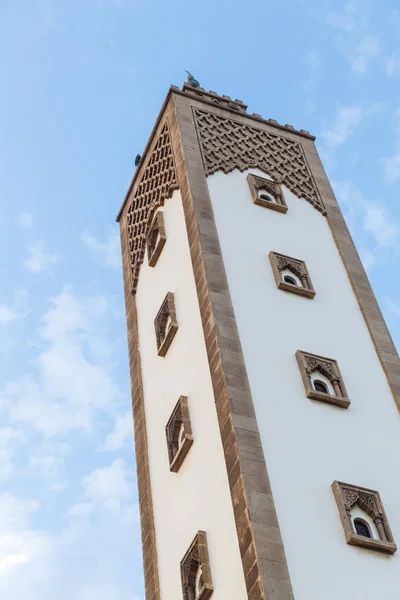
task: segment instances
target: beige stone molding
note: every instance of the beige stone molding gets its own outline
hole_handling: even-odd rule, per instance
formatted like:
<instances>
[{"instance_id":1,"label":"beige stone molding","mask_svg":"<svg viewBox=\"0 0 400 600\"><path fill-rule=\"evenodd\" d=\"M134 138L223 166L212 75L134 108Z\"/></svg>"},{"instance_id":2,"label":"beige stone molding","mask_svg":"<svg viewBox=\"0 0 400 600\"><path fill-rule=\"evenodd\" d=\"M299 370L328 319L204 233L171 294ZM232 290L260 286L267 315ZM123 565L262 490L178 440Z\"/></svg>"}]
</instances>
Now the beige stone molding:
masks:
<instances>
[{"instance_id":1,"label":"beige stone molding","mask_svg":"<svg viewBox=\"0 0 400 600\"><path fill-rule=\"evenodd\" d=\"M336 360L321 356L298 350L296 353L296 357L304 385L307 397L311 399L317 400L344 408L348 408L350 402L338 364ZM335 395L316 391L313 385L311 376L314 371L319 371L330 381L335 392Z\"/></svg>"},{"instance_id":2,"label":"beige stone molding","mask_svg":"<svg viewBox=\"0 0 400 600\"><path fill-rule=\"evenodd\" d=\"M175 336L178 329L178 325L176 316L174 296L172 292L168 292L155 318L154 323L158 356L164 357L166 354Z\"/></svg>"},{"instance_id":3,"label":"beige stone molding","mask_svg":"<svg viewBox=\"0 0 400 600\"><path fill-rule=\"evenodd\" d=\"M332 482L332 488L338 508L344 531L347 544L359 546L390 554L394 554L397 549L379 493L377 491L337 481ZM377 531L379 535L379 539L358 534L355 530L351 516L351 509L356 505L368 514L374 523Z\"/></svg>"},{"instance_id":4,"label":"beige stone molding","mask_svg":"<svg viewBox=\"0 0 400 600\"><path fill-rule=\"evenodd\" d=\"M305 262L301 260L271 251L269 256L276 284L279 289L300 295L312 299L316 294L312 284L311 278ZM294 283L289 282L284 279L283 272L287 270L294 274L300 281L301 285L292 277Z\"/></svg>"},{"instance_id":5,"label":"beige stone molding","mask_svg":"<svg viewBox=\"0 0 400 600\"><path fill-rule=\"evenodd\" d=\"M156 264L164 246L166 241L163 211L158 209L148 229L147 240L148 262L149 266L154 267Z\"/></svg>"},{"instance_id":6,"label":"beige stone molding","mask_svg":"<svg viewBox=\"0 0 400 600\"><path fill-rule=\"evenodd\" d=\"M171 472L177 472L182 464L189 450L193 443L193 437L188 404L188 400L186 396L180 396L176 405L166 426L166 432L167 444L170 467Z\"/></svg>"},{"instance_id":7,"label":"beige stone molding","mask_svg":"<svg viewBox=\"0 0 400 600\"><path fill-rule=\"evenodd\" d=\"M198 531L188 550L183 558L181 562L181 575L183 596L184 600L207 600L213 594L213 588L207 543L206 531Z\"/></svg>"},{"instance_id":8,"label":"beige stone molding","mask_svg":"<svg viewBox=\"0 0 400 600\"><path fill-rule=\"evenodd\" d=\"M131 282L131 257L128 246L127 220L123 218L120 224L122 257L127 328L132 404L134 427L135 450L142 546L144 581L145 594L146 600L161 600L157 559L156 536L154 518L152 490L150 476L146 419L142 379L141 358L139 350L139 341L136 298L132 293Z\"/></svg>"},{"instance_id":9,"label":"beige stone molding","mask_svg":"<svg viewBox=\"0 0 400 600\"><path fill-rule=\"evenodd\" d=\"M191 256L206 347L229 484L247 595L250 600L294 600L287 563L268 476L251 393L215 222L193 115L189 99L180 95L174 97L175 117L170 119L171 130Z\"/></svg>"},{"instance_id":10,"label":"beige stone molding","mask_svg":"<svg viewBox=\"0 0 400 600\"><path fill-rule=\"evenodd\" d=\"M274 210L282 213L286 213L288 209L284 197L281 186L276 182L250 174L248 174L247 179L253 200L254 203L260 206Z\"/></svg>"}]
</instances>

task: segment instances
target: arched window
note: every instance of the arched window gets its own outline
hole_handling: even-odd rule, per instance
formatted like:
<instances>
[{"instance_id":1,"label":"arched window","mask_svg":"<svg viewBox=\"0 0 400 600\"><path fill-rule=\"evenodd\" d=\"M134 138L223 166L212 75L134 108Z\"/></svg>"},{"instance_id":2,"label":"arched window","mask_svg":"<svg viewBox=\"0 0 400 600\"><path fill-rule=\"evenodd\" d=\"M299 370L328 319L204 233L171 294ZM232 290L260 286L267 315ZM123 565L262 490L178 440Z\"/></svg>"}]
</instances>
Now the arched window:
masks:
<instances>
[{"instance_id":1,"label":"arched window","mask_svg":"<svg viewBox=\"0 0 400 600\"><path fill-rule=\"evenodd\" d=\"M158 211L155 216L149 230L147 238L147 244L148 258L149 266L154 267L157 262L166 241L166 237L165 232L163 215L162 211Z\"/></svg>"},{"instance_id":2,"label":"arched window","mask_svg":"<svg viewBox=\"0 0 400 600\"><path fill-rule=\"evenodd\" d=\"M199 564L198 568L197 569L195 581L195 598L198 598L203 587L203 578L201 565Z\"/></svg>"},{"instance_id":3,"label":"arched window","mask_svg":"<svg viewBox=\"0 0 400 600\"><path fill-rule=\"evenodd\" d=\"M170 471L177 472L182 464L193 442L193 437L189 414L188 399L185 395L180 397L166 426L166 434L170 467Z\"/></svg>"},{"instance_id":4,"label":"arched window","mask_svg":"<svg viewBox=\"0 0 400 600\"><path fill-rule=\"evenodd\" d=\"M292 285L297 285L297 283L293 277L289 275L285 275L283 278L283 280L287 283L291 284Z\"/></svg>"},{"instance_id":5,"label":"arched window","mask_svg":"<svg viewBox=\"0 0 400 600\"><path fill-rule=\"evenodd\" d=\"M173 293L169 292L168 293L154 321L155 331L156 335L157 351L159 356L165 356L166 353L178 329L178 324L176 318L175 306Z\"/></svg>"},{"instance_id":6,"label":"arched window","mask_svg":"<svg viewBox=\"0 0 400 600\"><path fill-rule=\"evenodd\" d=\"M182 421L180 428L178 436L178 449L180 449L185 439L185 429L184 424Z\"/></svg>"},{"instance_id":7,"label":"arched window","mask_svg":"<svg viewBox=\"0 0 400 600\"><path fill-rule=\"evenodd\" d=\"M372 538L371 532L368 524L363 520L359 518L355 519L354 520L354 526L357 534L368 538Z\"/></svg>"},{"instance_id":8,"label":"arched window","mask_svg":"<svg viewBox=\"0 0 400 600\"><path fill-rule=\"evenodd\" d=\"M257 191L258 196L260 199L268 202L272 202L276 203L276 199L272 194L268 192L265 189L261 189Z\"/></svg>"},{"instance_id":9,"label":"arched window","mask_svg":"<svg viewBox=\"0 0 400 600\"><path fill-rule=\"evenodd\" d=\"M332 383L329 379L322 371L317 368L312 371L310 376L312 387L316 392L320 392L332 396L336 396L335 390Z\"/></svg>"},{"instance_id":10,"label":"arched window","mask_svg":"<svg viewBox=\"0 0 400 600\"><path fill-rule=\"evenodd\" d=\"M291 269L287 268L286 268L281 271L281 277L284 282L297 287L302 288L303 288L303 285L301 280L299 276L292 271Z\"/></svg>"},{"instance_id":11,"label":"arched window","mask_svg":"<svg viewBox=\"0 0 400 600\"><path fill-rule=\"evenodd\" d=\"M327 385L325 383L318 379L314 379L313 382L314 389L319 392L326 393L328 394L329 392Z\"/></svg>"}]
</instances>

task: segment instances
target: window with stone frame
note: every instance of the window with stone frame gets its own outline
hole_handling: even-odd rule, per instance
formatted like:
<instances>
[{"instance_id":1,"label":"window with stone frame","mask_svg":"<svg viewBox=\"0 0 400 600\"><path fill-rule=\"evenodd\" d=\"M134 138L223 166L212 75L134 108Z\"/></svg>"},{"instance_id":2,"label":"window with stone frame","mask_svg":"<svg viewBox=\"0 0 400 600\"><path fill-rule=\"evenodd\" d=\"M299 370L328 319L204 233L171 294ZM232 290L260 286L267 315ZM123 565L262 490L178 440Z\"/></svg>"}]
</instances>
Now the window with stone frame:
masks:
<instances>
[{"instance_id":1,"label":"window with stone frame","mask_svg":"<svg viewBox=\"0 0 400 600\"><path fill-rule=\"evenodd\" d=\"M382 501L378 492L373 490L337 481L333 481L332 488L338 508L344 531L346 540L348 544L371 549L390 554L394 554L397 548L392 535L386 514L383 507Z\"/></svg>"},{"instance_id":2,"label":"window with stone frame","mask_svg":"<svg viewBox=\"0 0 400 600\"><path fill-rule=\"evenodd\" d=\"M147 244L148 262L149 266L154 267L156 264L164 246L166 241L166 236L165 232L163 211L158 210L154 216L150 226L149 226L146 243Z\"/></svg>"},{"instance_id":3,"label":"window with stone frame","mask_svg":"<svg viewBox=\"0 0 400 600\"><path fill-rule=\"evenodd\" d=\"M298 350L296 353L296 357L305 389L308 398L324 402L344 408L348 408L350 402L338 364L336 360L321 356Z\"/></svg>"},{"instance_id":4,"label":"window with stone frame","mask_svg":"<svg viewBox=\"0 0 400 600\"><path fill-rule=\"evenodd\" d=\"M206 533L203 531L199 531L193 541L181 562L181 576L183 596L183 600L206 600L212 595L213 590L207 545Z\"/></svg>"},{"instance_id":5,"label":"window with stone frame","mask_svg":"<svg viewBox=\"0 0 400 600\"><path fill-rule=\"evenodd\" d=\"M297 259L272 251L271 250L269 257L277 287L282 290L294 293L309 298L314 298L315 294L310 275L304 261Z\"/></svg>"},{"instance_id":6,"label":"window with stone frame","mask_svg":"<svg viewBox=\"0 0 400 600\"><path fill-rule=\"evenodd\" d=\"M249 174L247 178L253 200L255 204L283 213L286 213L288 209L287 205L285 201L281 185L272 180Z\"/></svg>"},{"instance_id":7,"label":"window with stone frame","mask_svg":"<svg viewBox=\"0 0 400 600\"><path fill-rule=\"evenodd\" d=\"M158 355L164 357L166 354L178 329L178 325L176 317L174 297L173 293L168 292L154 321L157 349Z\"/></svg>"},{"instance_id":8,"label":"window with stone frame","mask_svg":"<svg viewBox=\"0 0 400 600\"><path fill-rule=\"evenodd\" d=\"M193 438L188 405L188 400L186 396L180 396L176 405L166 426L166 434L170 468L171 472L177 472L181 466L193 442Z\"/></svg>"}]
</instances>

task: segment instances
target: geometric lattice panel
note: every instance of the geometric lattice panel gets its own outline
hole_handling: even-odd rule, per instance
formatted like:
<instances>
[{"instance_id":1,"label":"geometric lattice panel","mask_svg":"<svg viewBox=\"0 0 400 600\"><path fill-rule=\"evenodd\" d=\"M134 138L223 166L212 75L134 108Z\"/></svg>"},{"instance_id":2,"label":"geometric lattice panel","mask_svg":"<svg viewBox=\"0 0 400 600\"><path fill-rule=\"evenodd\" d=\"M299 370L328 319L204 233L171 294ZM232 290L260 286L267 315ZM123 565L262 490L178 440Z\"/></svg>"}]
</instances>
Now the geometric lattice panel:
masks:
<instances>
[{"instance_id":1,"label":"geometric lattice panel","mask_svg":"<svg viewBox=\"0 0 400 600\"><path fill-rule=\"evenodd\" d=\"M171 197L174 190L178 189L178 185L169 132L167 122L162 129L132 198L127 213L128 245L131 259L132 287L134 292L136 289L140 266L143 261L145 251L147 231L149 220L157 208L164 204L164 200Z\"/></svg>"},{"instance_id":2,"label":"geometric lattice panel","mask_svg":"<svg viewBox=\"0 0 400 600\"><path fill-rule=\"evenodd\" d=\"M325 208L318 192L300 143L277 134L271 133L228 118L222 117L213 113L199 109L193 109L205 168L206 175L210 175L220 170L227 174L236 168L243 172L249 168L259 168L265 171L277 181L285 185L298 197L303 198L309 202L322 213L326 214Z\"/></svg>"}]
</instances>

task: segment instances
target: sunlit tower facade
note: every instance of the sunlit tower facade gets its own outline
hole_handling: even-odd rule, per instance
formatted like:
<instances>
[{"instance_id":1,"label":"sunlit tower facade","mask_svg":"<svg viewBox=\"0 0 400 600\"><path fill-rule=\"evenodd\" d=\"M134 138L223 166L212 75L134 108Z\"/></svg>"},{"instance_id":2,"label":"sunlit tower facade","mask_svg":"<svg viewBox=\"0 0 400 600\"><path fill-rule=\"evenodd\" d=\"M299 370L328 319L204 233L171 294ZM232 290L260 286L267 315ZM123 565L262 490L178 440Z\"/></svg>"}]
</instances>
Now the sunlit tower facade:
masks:
<instances>
[{"instance_id":1,"label":"sunlit tower facade","mask_svg":"<svg viewBox=\"0 0 400 600\"><path fill-rule=\"evenodd\" d=\"M248 112L243 102L202 90L193 79L181 89L171 86L118 215L121 235L146 600L347 600L399 600L400 562L395 543L400 537L400 360L316 150L312 134Z\"/></svg>"}]
</instances>

